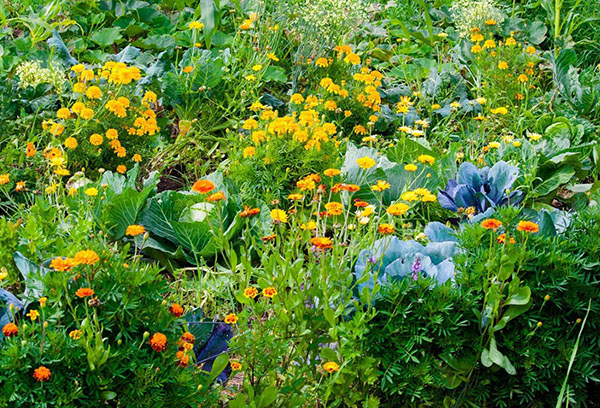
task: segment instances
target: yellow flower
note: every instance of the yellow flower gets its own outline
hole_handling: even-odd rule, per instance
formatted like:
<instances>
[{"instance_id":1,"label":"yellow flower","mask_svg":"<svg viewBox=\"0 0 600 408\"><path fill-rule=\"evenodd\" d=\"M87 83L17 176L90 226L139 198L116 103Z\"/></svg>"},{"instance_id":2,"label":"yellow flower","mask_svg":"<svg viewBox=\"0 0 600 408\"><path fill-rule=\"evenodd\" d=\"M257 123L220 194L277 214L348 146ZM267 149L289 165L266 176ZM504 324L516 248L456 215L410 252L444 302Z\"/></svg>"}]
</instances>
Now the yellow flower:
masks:
<instances>
[{"instance_id":1,"label":"yellow flower","mask_svg":"<svg viewBox=\"0 0 600 408\"><path fill-rule=\"evenodd\" d=\"M70 149L75 149L78 145L77 139L73 137L68 137L64 142L65 147L69 148Z\"/></svg>"},{"instance_id":2,"label":"yellow flower","mask_svg":"<svg viewBox=\"0 0 600 408\"><path fill-rule=\"evenodd\" d=\"M142 234L146 232L145 228L141 225L129 225L126 229L126 235L132 236L136 236Z\"/></svg>"},{"instance_id":3,"label":"yellow flower","mask_svg":"<svg viewBox=\"0 0 600 408\"><path fill-rule=\"evenodd\" d=\"M376 184L371 187L374 191L382 192L383 191L390 188L390 184L386 181L382 180L378 180Z\"/></svg>"},{"instance_id":4,"label":"yellow flower","mask_svg":"<svg viewBox=\"0 0 600 408\"><path fill-rule=\"evenodd\" d=\"M417 160L422 163L427 163L431 165L433 165L435 162L435 158L429 155L422 155L418 156Z\"/></svg>"},{"instance_id":5,"label":"yellow flower","mask_svg":"<svg viewBox=\"0 0 600 408\"><path fill-rule=\"evenodd\" d=\"M203 29L204 25L204 24L198 21L193 21L189 23L188 26L189 29L195 29L199 30Z\"/></svg>"},{"instance_id":6,"label":"yellow flower","mask_svg":"<svg viewBox=\"0 0 600 408\"><path fill-rule=\"evenodd\" d=\"M499 61L498 64L498 69L503 70L504 70L508 69L508 65L507 62L503 61Z\"/></svg>"},{"instance_id":7,"label":"yellow flower","mask_svg":"<svg viewBox=\"0 0 600 408\"><path fill-rule=\"evenodd\" d=\"M490 148L498 148L500 147L500 143L498 142L492 141L494 142L489 142L488 145Z\"/></svg>"},{"instance_id":8,"label":"yellow flower","mask_svg":"<svg viewBox=\"0 0 600 408\"><path fill-rule=\"evenodd\" d=\"M94 116L94 112L91 108L87 108L87 107L82 109L79 115L82 119L88 120L93 118Z\"/></svg>"},{"instance_id":9,"label":"yellow flower","mask_svg":"<svg viewBox=\"0 0 600 408\"><path fill-rule=\"evenodd\" d=\"M266 57L269 59L276 62L280 60L279 59L274 53L268 53L267 52Z\"/></svg>"},{"instance_id":10,"label":"yellow flower","mask_svg":"<svg viewBox=\"0 0 600 408\"><path fill-rule=\"evenodd\" d=\"M329 361L323 364L323 369L328 372L331 373L333 373L339 371L339 364L336 364L338 363L331 361Z\"/></svg>"},{"instance_id":11,"label":"yellow flower","mask_svg":"<svg viewBox=\"0 0 600 408\"><path fill-rule=\"evenodd\" d=\"M357 165L363 169L364 170L371 168L376 164L375 160L367 156L366 156L356 160Z\"/></svg>"},{"instance_id":12,"label":"yellow flower","mask_svg":"<svg viewBox=\"0 0 600 408\"><path fill-rule=\"evenodd\" d=\"M95 133L90 136L89 141L92 145L97 146L102 144L103 140L103 139L102 135Z\"/></svg>"},{"instance_id":13,"label":"yellow flower","mask_svg":"<svg viewBox=\"0 0 600 408\"><path fill-rule=\"evenodd\" d=\"M132 158L133 161L138 163L142 161L142 158L140 154L134 154Z\"/></svg>"},{"instance_id":14,"label":"yellow flower","mask_svg":"<svg viewBox=\"0 0 600 408\"><path fill-rule=\"evenodd\" d=\"M69 119L71 115L71 113L69 109L67 108L60 108L57 112L57 117L60 119Z\"/></svg>"},{"instance_id":15,"label":"yellow flower","mask_svg":"<svg viewBox=\"0 0 600 408\"><path fill-rule=\"evenodd\" d=\"M410 191L407 191L401 195L401 199L407 201L411 202L413 201L417 201L419 200L419 196L414 192Z\"/></svg>"},{"instance_id":16,"label":"yellow flower","mask_svg":"<svg viewBox=\"0 0 600 408\"><path fill-rule=\"evenodd\" d=\"M491 113L495 114L504 115L508 113L508 109L505 107L497 107L499 108L491 109Z\"/></svg>"},{"instance_id":17,"label":"yellow flower","mask_svg":"<svg viewBox=\"0 0 600 408\"><path fill-rule=\"evenodd\" d=\"M413 172L417 170L417 166L416 165L411 163L404 166L404 168L406 171Z\"/></svg>"},{"instance_id":18,"label":"yellow flower","mask_svg":"<svg viewBox=\"0 0 600 408\"><path fill-rule=\"evenodd\" d=\"M324 171L323 174L329 177L334 177L341 174L341 171L338 169L331 168Z\"/></svg>"},{"instance_id":19,"label":"yellow flower","mask_svg":"<svg viewBox=\"0 0 600 408\"><path fill-rule=\"evenodd\" d=\"M485 21L485 24L488 25L492 26L497 24L496 20L492 19L489 19Z\"/></svg>"},{"instance_id":20,"label":"yellow flower","mask_svg":"<svg viewBox=\"0 0 600 408\"><path fill-rule=\"evenodd\" d=\"M186 66L183 68L183 72L186 73L190 73L195 69L191 66Z\"/></svg>"},{"instance_id":21,"label":"yellow flower","mask_svg":"<svg viewBox=\"0 0 600 408\"><path fill-rule=\"evenodd\" d=\"M102 94L102 92L100 88L96 86L90 86L86 91L85 93L88 98L91 99L97 99L101 98Z\"/></svg>"},{"instance_id":22,"label":"yellow flower","mask_svg":"<svg viewBox=\"0 0 600 408\"><path fill-rule=\"evenodd\" d=\"M287 214L284 210L279 209L275 209L270 212L270 214L271 218L274 223L286 223L288 219Z\"/></svg>"},{"instance_id":23,"label":"yellow flower","mask_svg":"<svg viewBox=\"0 0 600 408\"><path fill-rule=\"evenodd\" d=\"M3 185L9 183L10 179L10 174L0 174L0 185Z\"/></svg>"},{"instance_id":24,"label":"yellow flower","mask_svg":"<svg viewBox=\"0 0 600 408\"><path fill-rule=\"evenodd\" d=\"M71 69L73 72L78 73L82 72L85 68L86 67L82 64L78 64L73 66L72 65Z\"/></svg>"},{"instance_id":25,"label":"yellow flower","mask_svg":"<svg viewBox=\"0 0 600 408\"><path fill-rule=\"evenodd\" d=\"M243 153L243 157L245 158L254 156L256 151L255 147L251 146L247 146L249 147L244 148Z\"/></svg>"},{"instance_id":26,"label":"yellow flower","mask_svg":"<svg viewBox=\"0 0 600 408\"><path fill-rule=\"evenodd\" d=\"M260 71L263 67L262 65L258 64L253 66L252 65L252 69L255 73L256 72Z\"/></svg>"},{"instance_id":27,"label":"yellow flower","mask_svg":"<svg viewBox=\"0 0 600 408\"><path fill-rule=\"evenodd\" d=\"M329 62L327 58L319 57L321 58L317 58L314 64L318 67L325 67L329 66Z\"/></svg>"},{"instance_id":28,"label":"yellow flower","mask_svg":"<svg viewBox=\"0 0 600 408\"><path fill-rule=\"evenodd\" d=\"M94 197L98 195L98 191L96 188L92 187L89 188L85 190L84 191L85 194L91 197Z\"/></svg>"},{"instance_id":29,"label":"yellow flower","mask_svg":"<svg viewBox=\"0 0 600 408\"><path fill-rule=\"evenodd\" d=\"M411 208L406 204L402 203L398 203L390 206L386 211L389 214L395 216L399 216L404 214Z\"/></svg>"},{"instance_id":30,"label":"yellow flower","mask_svg":"<svg viewBox=\"0 0 600 408\"><path fill-rule=\"evenodd\" d=\"M482 50L481 46L480 46L477 44L476 44L471 47L471 52L474 54L481 52Z\"/></svg>"},{"instance_id":31,"label":"yellow flower","mask_svg":"<svg viewBox=\"0 0 600 408\"><path fill-rule=\"evenodd\" d=\"M40 315L38 311L34 309L32 309L25 315L31 319L31 321L35 321Z\"/></svg>"},{"instance_id":32,"label":"yellow flower","mask_svg":"<svg viewBox=\"0 0 600 408\"><path fill-rule=\"evenodd\" d=\"M520 74L518 77L518 81L522 83L528 81L528 79L527 75L523 74Z\"/></svg>"},{"instance_id":33,"label":"yellow flower","mask_svg":"<svg viewBox=\"0 0 600 408\"><path fill-rule=\"evenodd\" d=\"M125 173L127 169L125 165L118 165L116 169L118 173L123 174Z\"/></svg>"}]
</instances>

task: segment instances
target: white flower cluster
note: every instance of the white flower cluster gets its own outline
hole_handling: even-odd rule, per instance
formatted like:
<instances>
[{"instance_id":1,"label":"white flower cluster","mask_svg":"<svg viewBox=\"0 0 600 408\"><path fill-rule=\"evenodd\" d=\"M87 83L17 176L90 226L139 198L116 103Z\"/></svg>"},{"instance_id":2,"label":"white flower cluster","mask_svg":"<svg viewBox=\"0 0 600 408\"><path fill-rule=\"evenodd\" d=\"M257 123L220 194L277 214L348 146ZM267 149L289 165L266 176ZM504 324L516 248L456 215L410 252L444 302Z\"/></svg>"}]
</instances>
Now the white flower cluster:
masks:
<instances>
[{"instance_id":1,"label":"white flower cluster","mask_svg":"<svg viewBox=\"0 0 600 408\"><path fill-rule=\"evenodd\" d=\"M42 68L38 61L27 61L20 64L16 69L16 74L19 78L20 85L24 90L29 86L35 87L40 84L45 83L52 84L60 93L64 80L64 76L63 72L55 69Z\"/></svg>"},{"instance_id":2,"label":"white flower cluster","mask_svg":"<svg viewBox=\"0 0 600 408\"><path fill-rule=\"evenodd\" d=\"M318 38L321 43L337 43L339 39L343 37L352 30L357 28L360 24L368 19L367 7L363 0L305 0L300 3L298 18L301 25L302 34L310 33Z\"/></svg>"},{"instance_id":3,"label":"white flower cluster","mask_svg":"<svg viewBox=\"0 0 600 408\"><path fill-rule=\"evenodd\" d=\"M450 9L453 17L455 26L461 37L467 37L473 28L479 28L481 31L485 26L487 21L494 21L499 25L505 20L504 15L501 10L497 7L495 0L456 0Z\"/></svg>"}]
</instances>

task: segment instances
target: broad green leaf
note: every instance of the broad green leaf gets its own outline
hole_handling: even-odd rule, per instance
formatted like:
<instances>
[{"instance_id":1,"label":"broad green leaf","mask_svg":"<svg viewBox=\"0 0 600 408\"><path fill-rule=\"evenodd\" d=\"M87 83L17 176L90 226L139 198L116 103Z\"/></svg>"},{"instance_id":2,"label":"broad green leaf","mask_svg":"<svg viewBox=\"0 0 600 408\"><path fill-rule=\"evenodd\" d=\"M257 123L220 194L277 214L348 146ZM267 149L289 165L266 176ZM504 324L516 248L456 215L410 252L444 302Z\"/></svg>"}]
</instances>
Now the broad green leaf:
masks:
<instances>
[{"instance_id":1,"label":"broad green leaf","mask_svg":"<svg viewBox=\"0 0 600 408\"><path fill-rule=\"evenodd\" d=\"M117 27L109 27L111 28L106 28L96 32L90 37L90 40L98 45L102 48L108 47L113 44L118 40L122 39L122 35L120 33L121 29Z\"/></svg>"}]
</instances>

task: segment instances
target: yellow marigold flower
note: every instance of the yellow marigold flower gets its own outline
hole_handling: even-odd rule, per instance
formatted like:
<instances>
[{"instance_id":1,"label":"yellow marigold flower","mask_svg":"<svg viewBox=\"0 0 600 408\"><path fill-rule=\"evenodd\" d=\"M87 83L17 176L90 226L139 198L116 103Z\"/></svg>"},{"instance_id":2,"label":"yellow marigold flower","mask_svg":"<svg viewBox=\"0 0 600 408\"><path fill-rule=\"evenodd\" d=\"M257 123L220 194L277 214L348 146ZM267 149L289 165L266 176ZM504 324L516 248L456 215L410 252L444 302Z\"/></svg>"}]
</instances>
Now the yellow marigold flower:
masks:
<instances>
[{"instance_id":1,"label":"yellow marigold flower","mask_svg":"<svg viewBox=\"0 0 600 408\"><path fill-rule=\"evenodd\" d=\"M323 369L328 372L331 373L333 373L339 371L339 364L336 364L338 363L331 361L329 361L323 364Z\"/></svg>"},{"instance_id":2,"label":"yellow marigold flower","mask_svg":"<svg viewBox=\"0 0 600 408\"><path fill-rule=\"evenodd\" d=\"M78 329L74 330L73 329L70 333L69 331L69 337L73 339L74 340L76 340L80 339L83 334L82 330L77 330Z\"/></svg>"},{"instance_id":3,"label":"yellow marigold flower","mask_svg":"<svg viewBox=\"0 0 600 408\"><path fill-rule=\"evenodd\" d=\"M78 145L77 139L73 137L69 137L63 142L66 148L71 149L75 149Z\"/></svg>"},{"instance_id":4,"label":"yellow marigold flower","mask_svg":"<svg viewBox=\"0 0 600 408\"><path fill-rule=\"evenodd\" d=\"M417 166L414 164L411 163L406 165L405 164L404 168L406 171L413 172L417 170Z\"/></svg>"},{"instance_id":5,"label":"yellow marigold flower","mask_svg":"<svg viewBox=\"0 0 600 408\"><path fill-rule=\"evenodd\" d=\"M84 93L87 87L85 83L78 82L73 85L73 92L78 93Z\"/></svg>"},{"instance_id":6,"label":"yellow marigold flower","mask_svg":"<svg viewBox=\"0 0 600 408\"><path fill-rule=\"evenodd\" d=\"M364 126L360 125L356 125L355 127L354 125L353 131L354 133L359 135L363 135L367 134L367 130Z\"/></svg>"},{"instance_id":7,"label":"yellow marigold flower","mask_svg":"<svg viewBox=\"0 0 600 408\"><path fill-rule=\"evenodd\" d=\"M327 210L327 214L331 216L334 216L341 215L343 211L343 204L339 202L330 202L325 204L325 209Z\"/></svg>"},{"instance_id":8,"label":"yellow marigold flower","mask_svg":"<svg viewBox=\"0 0 600 408\"><path fill-rule=\"evenodd\" d=\"M132 158L133 161L138 163L142 161L142 159L141 155L137 154L134 154Z\"/></svg>"},{"instance_id":9,"label":"yellow marigold flower","mask_svg":"<svg viewBox=\"0 0 600 408\"><path fill-rule=\"evenodd\" d=\"M262 290L262 295L265 297L269 298L273 298L278 293L276 289L273 287L267 287Z\"/></svg>"},{"instance_id":10,"label":"yellow marigold flower","mask_svg":"<svg viewBox=\"0 0 600 408\"><path fill-rule=\"evenodd\" d=\"M82 64L78 64L71 67L71 70L76 73L79 73L85 70L85 66Z\"/></svg>"},{"instance_id":11,"label":"yellow marigold flower","mask_svg":"<svg viewBox=\"0 0 600 408\"><path fill-rule=\"evenodd\" d=\"M118 165L116 169L118 173L123 174L125 173L127 169L125 165Z\"/></svg>"},{"instance_id":12,"label":"yellow marigold flower","mask_svg":"<svg viewBox=\"0 0 600 408\"><path fill-rule=\"evenodd\" d=\"M244 296L247 298L255 299L258 294L258 290L254 287L249 287L244 289Z\"/></svg>"},{"instance_id":13,"label":"yellow marigold flower","mask_svg":"<svg viewBox=\"0 0 600 408\"><path fill-rule=\"evenodd\" d=\"M472 46L470 51L474 54L481 52L482 50L481 46L477 44L476 44Z\"/></svg>"},{"instance_id":14,"label":"yellow marigold flower","mask_svg":"<svg viewBox=\"0 0 600 408\"><path fill-rule=\"evenodd\" d=\"M97 146L101 145L103 141L103 139L102 135L95 133L90 136L89 141L92 145Z\"/></svg>"},{"instance_id":15,"label":"yellow marigold flower","mask_svg":"<svg viewBox=\"0 0 600 408\"><path fill-rule=\"evenodd\" d=\"M188 28L194 30L194 29L201 30L203 29L204 25L202 22L197 21L193 21L188 24Z\"/></svg>"},{"instance_id":16,"label":"yellow marigold flower","mask_svg":"<svg viewBox=\"0 0 600 408\"><path fill-rule=\"evenodd\" d=\"M348 53L344 59L344 62L351 63L349 64L356 65L361 63L360 57L357 54L353 53Z\"/></svg>"},{"instance_id":17,"label":"yellow marigold flower","mask_svg":"<svg viewBox=\"0 0 600 408\"><path fill-rule=\"evenodd\" d=\"M10 179L10 174L0 174L0 185L4 185L8 183L9 183Z\"/></svg>"},{"instance_id":18,"label":"yellow marigold flower","mask_svg":"<svg viewBox=\"0 0 600 408\"><path fill-rule=\"evenodd\" d=\"M299 227L303 230L307 230L312 231L316 230L317 226L316 222L312 220L311 220L306 223L302 223Z\"/></svg>"},{"instance_id":19,"label":"yellow marigold flower","mask_svg":"<svg viewBox=\"0 0 600 408\"><path fill-rule=\"evenodd\" d=\"M378 180L376 184L371 187L373 191L381 192L385 190L390 188L390 184L386 181L382 180Z\"/></svg>"},{"instance_id":20,"label":"yellow marigold flower","mask_svg":"<svg viewBox=\"0 0 600 408\"><path fill-rule=\"evenodd\" d=\"M270 213L271 218L274 223L286 223L288 219L287 214L284 210L278 209L273 209Z\"/></svg>"},{"instance_id":21,"label":"yellow marigold flower","mask_svg":"<svg viewBox=\"0 0 600 408\"><path fill-rule=\"evenodd\" d=\"M243 30L247 30L253 27L253 23L252 20L248 19L245 19L240 26L240 29Z\"/></svg>"},{"instance_id":22,"label":"yellow marigold flower","mask_svg":"<svg viewBox=\"0 0 600 408\"><path fill-rule=\"evenodd\" d=\"M86 91L85 93L88 98L91 99L97 99L101 98L102 94L102 93L101 89L97 86L90 86Z\"/></svg>"},{"instance_id":23,"label":"yellow marigold flower","mask_svg":"<svg viewBox=\"0 0 600 408\"><path fill-rule=\"evenodd\" d=\"M491 113L495 114L504 115L508 113L508 109L505 107L497 107L499 108L491 109Z\"/></svg>"},{"instance_id":24,"label":"yellow marigold flower","mask_svg":"<svg viewBox=\"0 0 600 408\"><path fill-rule=\"evenodd\" d=\"M146 231L143 225L129 225L126 230L126 235L132 236L136 236L142 234L144 234Z\"/></svg>"},{"instance_id":25,"label":"yellow marigold flower","mask_svg":"<svg viewBox=\"0 0 600 408\"><path fill-rule=\"evenodd\" d=\"M512 37L507 38L505 42L505 45L508 46L513 46L517 44L517 43L514 37L510 36Z\"/></svg>"},{"instance_id":26,"label":"yellow marigold flower","mask_svg":"<svg viewBox=\"0 0 600 408\"><path fill-rule=\"evenodd\" d=\"M245 158L252 157L254 156L256 151L255 147L251 146L247 146L249 147L244 148L243 153L243 157Z\"/></svg>"},{"instance_id":27,"label":"yellow marigold flower","mask_svg":"<svg viewBox=\"0 0 600 408\"><path fill-rule=\"evenodd\" d=\"M433 110L437 110L441 108L441 105L437 104L432 104L431 109Z\"/></svg>"},{"instance_id":28,"label":"yellow marigold flower","mask_svg":"<svg viewBox=\"0 0 600 408\"><path fill-rule=\"evenodd\" d=\"M33 309L26 314L27 318L28 317L33 321L37 320L37 319L40 315L40 314L37 310Z\"/></svg>"},{"instance_id":29,"label":"yellow marigold flower","mask_svg":"<svg viewBox=\"0 0 600 408\"><path fill-rule=\"evenodd\" d=\"M67 108L60 108L57 112L57 117L60 119L65 119L65 120L70 118L71 114L70 110Z\"/></svg>"},{"instance_id":30,"label":"yellow marigold flower","mask_svg":"<svg viewBox=\"0 0 600 408\"><path fill-rule=\"evenodd\" d=\"M301 194L296 193L292 193L287 196L288 199L292 201L297 201L302 200L304 196Z\"/></svg>"},{"instance_id":31,"label":"yellow marigold flower","mask_svg":"<svg viewBox=\"0 0 600 408\"><path fill-rule=\"evenodd\" d=\"M376 161L371 158L367 156L366 156L356 160L357 165L363 169L364 170L371 168L376 165Z\"/></svg>"},{"instance_id":32,"label":"yellow marigold flower","mask_svg":"<svg viewBox=\"0 0 600 408\"><path fill-rule=\"evenodd\" d=\"M297 93L296 93L291 96L290 101L291 103L298 104L302 103L304 100L303 96L301 94Z\"/></svg>"},{"instance_id":33,"label":"yellow marigold flower","mask_svg":"<svg viewBox=\"0 0 600 408\"><path fill-rule=\"evenodd\" d=\"M50 128L50 132L52 135L57 136L61 135L64 131L65 127L62 124L58 123L53 123Z\"/></svg>"},{"instance_id":34,"label":"yellow marigold flower","mask_svg":"<svg viewBox=\"0 0 600 408\"><path fill-rule=\"evenodd\" d=\"M435 158L429 155L422 155L418 156L417 160L422 163L427 163L431 165L433 165L435 162Z\"/></svg>"},{"instance_id":35,"label":"yellow marigold flower","mask_svg":"<svg viewBox=\"0 0 600 408\"><path fill-rule=\"evenodd\" d=\"M509 69L508 68L508 63L505 61L499 61L498 64L498 69L503 70Z\"/></svg>"},{"instance_id":36,"label":"yellow marigold flower","mask_svg":"<svg viewBox=\"0 0 600 408\"><path fill-rule=\"evenodd\" d=\"M328 67L329 65L329 61L327 58L321 57L319 58L317 58L314 64L318 67Z\"/></svg>"},{"instance_id":37,"label":"yellow marigold flower","mask_svg":"<svg viewBox=\"0 0 600 408\"><path fill-rule=\"evenodd\" d=\"M405 214L410 208L407 204L402 203L398 203L389 206L386 211L389 214L395 216L400 216Z\"/></svg>"},{"instance_id":38,"label":"yellow marigold flower","mask_svg":"<svg viewBox=\"0 0 600 408\"><path fill-rule=\"evenodd\" d=\"M230 364L232 371L238 371L242 369L242 364L236 361L230 361Z\"/></svg>"},{"instance_id":39,"label":"yellow marigold flower","mask_svg":"<svg viewBox=\"0 0 600 408\"><path fill-rule=\"evenodd\" d=\"M327 100L324 104L325 109L332 111L336 109L337 108L337 104L335 101L331 100Z\"/></svg>"},{"instance_id":40,"label":"yellow marigold flower","mask_svg":"<svg viewBox=\"0 0 600 408\"><path fill-rule=\"evenodd\" d=\"M519 82L524 83L522 82L527 82L528 80L528 79L527 75L523 74L520 74L517 79L518 79Z\"/></svg>"},{"instance_id":41,"label":"yellow marigold flower","mask_svg":"<svg viewBox=\"0 0 600 408\"><path fill-rule=\"evenodd\" d=\"M493 19L489 19L485 21L485 24L488 25L492 26L497 24L497 21Z\"/></svg>"},{"instance_id":42,"label":"yellow marigold flower","mask_svg":"<svg viewBox=\"0 0 600 408\"><path fill-rule=\"evenodd\" d=\"M495 48L496 46L495 42L491 39L489 39L485 41L483 47L484 49Z\"/></svg>"},{"instance_id":43,"label":"yellow marigold flower","mask_svg":"<svg viewBox=\"0 0 600 408\"><path fill-rule=\"evenodd\" d=\"M237 324L238 320L238 318L236 314L232 313L229 314L224 317L224 322L231 325Z\"/></svg>"},{"instance_id":44,"label":"yellow marigold flower","mask_svg":"<svg viewBox=\"0 0 600 408\"><path fill-rule=\"evenodd\" d=\"M82 109L79 115L82 119L88 120L93 118L94 116L94 112L91 108L87 108L87 107Z\"/></svg>"},{"instance_id":45,"label":"yellow marigold flower","mask_svg":"<svg viewBox=\"0 0 600 408\"><path fill-rule=\"evenodd\" d=\"M535 47L531 46L528 46L525 51L527 53L530 55L533 55L536 51Z\"/></svg>"},{"instance_id":46,"label":"yellow marigold flower","mask_svg":"<svg viewBox=\"0 0 600 408\"><path fill-rule=\"evenodd\" d=\"M20 192L20 191L24 191L26 188L26 182L24 181L18 181L15 186L15 191Z\"/></svg>"},{"instance_id":47,"label":"yellow marigold flower","mask_svg":"<svg viewBox=\"0 0 600 408\"><path fill-rule=\"evenodd\" d=\"M91 197L94 197L98 195L98 191L96 188L92 187L89 188L85 190L84 191L85 194Z\"/></svg>"}]
</instances>

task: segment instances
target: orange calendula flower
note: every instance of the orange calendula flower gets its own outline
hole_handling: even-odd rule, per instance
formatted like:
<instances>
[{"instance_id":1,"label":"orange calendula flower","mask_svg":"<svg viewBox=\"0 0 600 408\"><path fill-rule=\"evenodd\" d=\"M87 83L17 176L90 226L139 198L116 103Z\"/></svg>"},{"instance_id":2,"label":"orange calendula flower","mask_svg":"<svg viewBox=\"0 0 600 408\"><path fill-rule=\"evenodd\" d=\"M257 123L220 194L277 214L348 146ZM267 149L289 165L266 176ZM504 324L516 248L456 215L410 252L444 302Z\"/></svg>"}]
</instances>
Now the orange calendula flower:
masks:
<instances>
[{"instance_id":1,"label":"orange calendula flower","mask_svg":"<svg viewBox=\"0 0 600 408\"><path fill-rule=\"evenodd\" d=\"M57 271L70 271L74 265L75 266L76 266L76 262L72 259L70 258L56 257L51 261L50 266L53 269Z\"/></svg>"},{"instance_id":2,"label":"orange calendula flower","mask_svg":"<svg viewBox=\"0 0 600 408\"><path fill-rule=\"evenodd\" d=\"M215 202L225 200L226 198L225 194L221 191L220 191L210 195L205 199L210 202Z\"/></svg>"},{"instance_id":3,"label":"orange calendula flower","mask_svg":"<svg viewBox=\"0 0 600 408\"><path fill-rule=\"evenodd\" d=\"M176 303L173 303L169 308L169 312L175 317L181 317L183 314L184 310L182 306Z\"/></svg>"},{"instance_id":4,"label":"orange calendula flower","mask_svg":"<svg viewBox=\"0 0 600 408\"><path fill-rule=\"evenodd\" d=\"M395 228L393 225L389 224L380 224L378 228L378 230L380 233L385 235L392 234L395 232Z\"/></svg>"},{"instance_id":5,"label":"orange calendula flower","mask_svg":"<svg viewBox=\"0 0 600 408\"><path fill-rule=\"evenodd\" d=\"M505 243L506 241L506 234L502 233L504 234L500 234L497 238L497 242L500 243ZM516 242L514 238L510 237L509 242L510 244L514 244Z\"/></svg>"},{"instance_id":6,"label":"orange calendula flower","mask_svg":"<svg viewBox=\"0 0 600 408\"><path fill-rule=\"evenodd\" d=\"M333 243L330 238L326 237L313 237L311 240L311 244L317 248L321 250L325 250L333 248L332 247Z\"/></svg>"},{"instance_id":7,"label":"orange calendula flower","mask_svg":"<svg viewBox=\"0 0 600 408\"><path fill-rule=\"evenodd\" d=\"M229 314L224 317L224 322L231 325L235 324L238 322L238 318L236 314L232 313Z\"/></svg>"},{"instance_id":8,"label":"orange calendula flower","mask_svg":"<svg viewBox=\"0 0 600 408\"><path fill-rule=\"evenodd\" d=\"M236 361L231 361L230 364L231 368L233 371L237 371L241 370L242 366L241 363L240 363Z\"/></svg>"},{"instance_id":9,"label":"orange calendula flower","mask_svg":"<svg viewBox=\"0 0 600 408\"><path fill-rule=\"evenodd\" d=\"M97 253L95 251L91 250L83 250L78 252L77 252L73 258L76 263L78 264L82 264L93 265L97 262L99 261L99 257Z\"/></svg>"},{"instance_id":10,"label":"orange calendula flower","mask_svg":"<svg viewBox=\"0 0 600 408\"><path fill-rule=\"evenodd\" d=\"M157 332L150 337L149 343L154 350L158 352L161 352L167 349L167 337L163 334L159 332Z\"/></svg>"},{"instance_id":11,"label":"orange calendula flower","mask_svg":"<svg viewBox=\"0 0 600 408\"><path fill-rule=\"evenodd\" d=\"M331 373L333 373L339 371L339 364L335 363L337 362L330 361L323 364L323 369L328 372Z\"/></svg>"},{"instance_id":12,"label":"orange calendula flower","mask_svg":"<svg viewBox=\"0 0 600 408\"><path fill-rule=\"evenodd\" d=\"M273 298L278 293L276 289L273 287L267 287L262 290L262 295L265 297L269 298Z\"/></svg>"},{"instance_id":13,"label":"orange calendula flower","mask_svg":"<svg viewBox=\"0 0 600 408\"><path fill-rule=\"evenodd\" d=\"M214 183L209 180L197 180L192 187L192 191L199 192L197 193L205 194L211 192L215 187Z\"/></svg>"},{"instance_id":14,"label":"orange calendula flower","mask_svg":"<svg viewBox=\"0 0 600 408\"><path fill-rule=\"evenodd\" d=\"M341 174L341 172L339 169L335 169L331 168L324 171L323 174L329 177L334 177Z\"/></svg>"},{"instance_id":15,"label":"orange calendula flower","mask_svg":"<svg viewBox=\"0 0 600 408\"><path fill-rule=\"evenodd\" d=\"M247 206L244 205L244 210L239 213L239 216L243 218L246 218L254 216L260 213L260 208L251 208Z\"/></svg>"},{"instance_id":16,"label":"orange calendula flower","mask_svg":"<svg viewBox=\"0 0 600 408\"><path fill-rule=\"evenodd\" d=\"M343 211L343 204L339 202L330 202L325 204L325 209L327 210L327 214L330 216L334 216L341 215Z\"/></svg>"},{"instance_id":17,"label":"orange calendula flower","mask_svg":"<svg viewBox=\"0 0 600 408\"><path fill-rule=\"evenodd\" d=\"M146 231L143 225L129 225L126 230L126 235L132 236L136 236L142 234L144 234Z\"/></svg>"},{"instance_id":18,"label":"orange calendula flower","mask_svg":"<svg viewBox=\"0 0 600 408\"><path fill-rule=\"evenodd\" d=\"M94 295L94 290L90 288L81 288L77 290L75 294L80 298L82 298Z\"/></svg>"},{"instance_id":19,"label":"orange calendula flower","mask_svg":"<svg viewBox=\"0 0 600 408\"><path fill-rule=\"evenodd\" d=\"M355 192L360 190L360 188L358 185L354 184L343 184L341 187L341 189L349 192Z\"/></svg>"},{"instance_id":20,"label":"orange calendula flower","mask_svg":"<svg viewBox=\"0 0 600 408\"><path fill-rule=\"evenodd\" d=\"M5 337L12 337L17 335L19 330L17 326L13 323L8 323L2 328L2 332Z\"/></svg>"},{"instance_id":21,"label":"orange calendula flower","mask_svg":"<svg viewBox=\"0 0 600 408\"><path fill-rule=\"evenodd\" d=\"M39 382L46 382L50 380L51 376L51 371L47 368L44 366L40 366L34 370L33 376L36 381Z\"/></svg>"},{"instance_id":22,"label":"orange calendula flower","mask_svg":"<svg viewBox=\"0 0 600 408\"><path fill-rule=\"evenodd\" d=\"M486 229L491 229L495 230L502 226L502 222L496 219L491 218L485 220L481 222L481 226Z\"/></svg>"},{"instance_id":23,"label":"orange calendula flower","mask_svg":"<svg viewBox=\"0 0 600 408\"><path fill-rule=\"evenodd\" d=\"M247 298L255 299L258 294L258 290L254 287L249 287L245 289L244 290L244 296Z\"/></svg>"},{"instance_id":24,"label":"orange calendula flower","mask_svg":"<svg viewBox=\"0 0 600 408\"><path fill-rule=\"evenodd\" d=\"M532 233L535 233L539 231L539 225L533 222L529 221L519 221L518 225L517 226L517 230L520 231Z\"/></svg>"}]
</instances>

